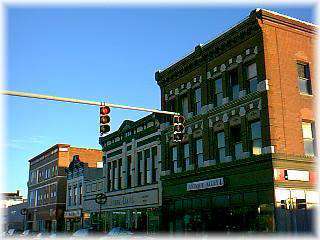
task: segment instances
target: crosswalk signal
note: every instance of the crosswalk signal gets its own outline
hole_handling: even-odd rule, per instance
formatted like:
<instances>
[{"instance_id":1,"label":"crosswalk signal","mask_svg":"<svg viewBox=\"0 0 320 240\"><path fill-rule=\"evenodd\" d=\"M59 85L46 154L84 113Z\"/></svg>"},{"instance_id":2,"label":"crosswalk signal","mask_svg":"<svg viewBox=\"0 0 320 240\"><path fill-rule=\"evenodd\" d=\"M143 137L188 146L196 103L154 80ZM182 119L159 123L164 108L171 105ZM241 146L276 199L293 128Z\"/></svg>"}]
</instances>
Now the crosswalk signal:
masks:
<instances>
[{"instance_id":1,"label":"crosswalk signal","mask_svg":"<svg viewBox=\"0 0 320 240\"><path fill-rule=\"evenodd\" d=\"M109 126L110 120L110 116L108 115L110 112L110 108L107 106L100 106L100 134L101 136L109 132L110 130L110 124Z\"/></svg>"},{"instance_id":2,"label":"crosswalk signal","mask_svg":"<svg viewBox=\"0 0 320 240\"><path fill-rule=\"evenodd\" d=\"M174 115L173 120L173 138L173 142L181 142L184 136L184 126L185 118L181 115Z\"/></svg>"}]
</instances>

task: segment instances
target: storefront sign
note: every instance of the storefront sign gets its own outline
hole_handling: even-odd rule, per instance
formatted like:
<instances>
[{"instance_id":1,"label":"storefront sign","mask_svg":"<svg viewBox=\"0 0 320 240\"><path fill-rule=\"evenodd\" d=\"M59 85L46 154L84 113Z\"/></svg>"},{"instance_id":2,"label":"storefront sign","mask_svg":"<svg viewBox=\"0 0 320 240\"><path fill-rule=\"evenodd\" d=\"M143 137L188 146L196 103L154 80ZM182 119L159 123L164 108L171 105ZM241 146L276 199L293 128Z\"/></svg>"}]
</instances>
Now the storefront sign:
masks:
<instances>
[{"instance_id":1,"label":"storefront sign","mask_svg":"<svg viewBox=\"0 0 320 240\"><path fill-rule=\"evenodd\" d=\"M309 181L313 182L312 175L313 177L313 173L308 171L300 170L296 170L278 169L274 169L274 179L277 181L294 181Z\"/></svg>"},{"instance_id":2,"label":"storefront sign","mask_svg":"<svg viewBox=\"0 0 320 240\"><path fill-rule=\"evenodd\" d=\"M77 210L75 211L67 211L64 213L64 217L67 218L81 217L81 210Z\"/></svg>"},{"instance_id":3,"label":"storefront sign","mask_svg":"<svg viewBox=\"0 0 320 240\"><path fill-rule=\"evenodd\" d=\"M224 185L224 179L222 178L216 178L214 179L213 179L201 181L189 183L187 185L187 191L198 190L204 189L211 188L219 187Z\"/></svg>"},{"instance_id":4,"label":"storefront sign","mask_svg":"<svg viewBox=\"0 0 320 240\"><path fill-rule=\"evenodd\" d=\"M307 171L291 170L286 170L285 178L288 180L292 180L305 181L309 181L309 172Z\"/></svg>"},{"instance_id":5,"label":"storefront sign","mask_svg":"<svg viewBox=\"0 0 320 240\"><path fill-rule=\"evenodd\" d=\"M108 208L125 207L141 206L153 204L158 204L158 191L159 190L155 189L154 190L150 190L146 191L127 194L115 196L108 196L107 194L107 202L106 204Z\"/></svg>"}]
</instances>

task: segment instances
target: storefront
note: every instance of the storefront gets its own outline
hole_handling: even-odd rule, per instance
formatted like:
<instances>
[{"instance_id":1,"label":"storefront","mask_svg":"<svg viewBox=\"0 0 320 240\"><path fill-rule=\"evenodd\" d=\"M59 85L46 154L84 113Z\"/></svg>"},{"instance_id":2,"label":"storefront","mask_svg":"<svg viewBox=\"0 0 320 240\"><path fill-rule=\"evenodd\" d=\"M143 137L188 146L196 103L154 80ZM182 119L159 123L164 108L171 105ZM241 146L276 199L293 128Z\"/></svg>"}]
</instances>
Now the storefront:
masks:
<instances>
[{"instance_id":1,"label":"storefront","mask_svg":"<svg viewBox=\"0 0 320 240\"><path fill-rule=\"evenodd\" d=\"M107 231L115 227L121 227L129 230L135 232L146 232L151 233L159 231L160 215L159 202L159 191L157 188L153 188L125 194L111 194L107 195L107 203L102 208L102 218Z\"/></svg>"},{"instance_id":2,"label":"storefront","mask_svg":"<svg viewBox=\"0 0 320 240\"><path fill-rule=\"evenodd\" d=\"M82 222L82 211L80 210L75 210L73 211L67 211L64 213L65 221L65 230L69 232L74 232L81 228L82 228L83 223Z\"/></svg>"},{"instance_id":3,"label":"storefront","mask_svg":"<svg viewBox=\"0 0 320 240\"><path fill-rule=\"evenodd\" d=\"M243 231L247 232L251 231L268 232L273 232L275 229L274 198L274 189L272 185L271 179L266 178L264 183L257 185L251 177L252 184L246 185L243 179L240 176L236 177L221 174L220 176L211 178L207 175L199 175L186 178L174 179L165 179L163 182L164 187L163 192L162 221L161 219L162 231L169 232L226 232L230 231L234 232Z\"/></svg>"}]
</instances>

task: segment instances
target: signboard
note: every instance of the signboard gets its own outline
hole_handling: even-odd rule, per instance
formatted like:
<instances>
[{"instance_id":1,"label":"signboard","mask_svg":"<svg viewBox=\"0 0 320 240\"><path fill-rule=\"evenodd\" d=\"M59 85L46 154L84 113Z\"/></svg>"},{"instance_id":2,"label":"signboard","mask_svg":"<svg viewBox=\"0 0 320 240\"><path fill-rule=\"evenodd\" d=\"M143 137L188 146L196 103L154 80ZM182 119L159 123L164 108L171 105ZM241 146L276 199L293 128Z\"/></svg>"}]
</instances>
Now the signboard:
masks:
<instances>
[{"instance_id":1,"label":"signboard","mask_svg":"<svg viewBox=\"0 0 320 240\"><path fill-rule=\"evenodd\" d=\"M212 179L195 182L189 183L187 183L187 191L198 190L204 189L211 188L219 187L224 185L224 179L222 178L214 178L216 179Z\"/></svg>"},{"instance_id":2,"label":"signboard","mask_svg":"<svg viewBox=\"0 0 320 240\"><path fill-rule=\"evenodd\" d=\"M309 173L308 171L294 170L287 170L285 171L286 175L285 173L285 178L288 180L292 180L305 181L309 181Z\"/></svg>"},{"instance_id":3,"label":"signboard","mask_svg":"<svg viewBox=\"0 0 320 240\"><path fill-rule=\"evenodd\" d=\"M64 213L64 217L66 218L81 217L81 210L77 210L75 211L67 211Z\"/></svg>"},{"instance_id":4,"label":"signboard","mask_svg":"<svg viewBox=\"0 0 320 240\"><path fill-rule=\"evenodd\" d=\"M137 206L141 206L153 204L158 204L158 191L158 189L151 190L140 192L126 194L114 196L108 196L107 198L107 202L106 204L107 208L128 207Z\"/></svg>"}]
</instances>

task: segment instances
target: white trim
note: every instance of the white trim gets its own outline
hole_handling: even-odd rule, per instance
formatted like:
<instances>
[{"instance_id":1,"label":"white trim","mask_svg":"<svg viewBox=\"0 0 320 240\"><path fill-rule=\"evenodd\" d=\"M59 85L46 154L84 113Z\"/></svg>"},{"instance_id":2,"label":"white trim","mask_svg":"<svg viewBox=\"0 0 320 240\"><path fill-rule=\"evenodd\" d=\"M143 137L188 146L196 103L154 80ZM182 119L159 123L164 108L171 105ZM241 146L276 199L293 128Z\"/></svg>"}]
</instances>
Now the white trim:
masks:
<instances>
[{"instance_id":1,"label":"white trim","mask_svg":"<svg viewBox=\"0 0 320 240\"><path fill-rule=\"evenodd\" d=\"M30 187L28 187L28 192L31 191L35 190L48 186L53 185L57 185L57 182L55 182L48 184L44 185L34 188L30 189ZM66 177L64 176L56 176L59 177Z\"/></svg>"}]
</instances>

